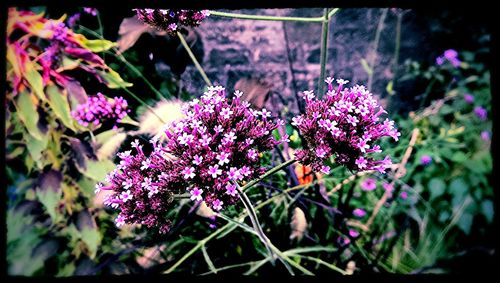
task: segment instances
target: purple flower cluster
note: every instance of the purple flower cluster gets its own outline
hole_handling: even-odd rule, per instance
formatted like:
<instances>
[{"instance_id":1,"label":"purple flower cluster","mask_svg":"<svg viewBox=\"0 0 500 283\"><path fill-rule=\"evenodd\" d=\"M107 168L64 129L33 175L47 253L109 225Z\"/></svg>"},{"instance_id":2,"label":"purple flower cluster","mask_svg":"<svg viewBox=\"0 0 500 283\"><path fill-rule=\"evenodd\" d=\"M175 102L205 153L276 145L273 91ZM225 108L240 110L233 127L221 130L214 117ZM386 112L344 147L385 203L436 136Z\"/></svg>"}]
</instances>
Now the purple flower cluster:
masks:
<instances>
[{"instance_id":1,"label":"purple flower cluster","mask_svg":"<svg viewBox=\"0 0 500 283\"><path fill-rule=\"evenodd\" d=\"M377 186L376 181L375 179L371 178L366 178L361 184L361 189L365 191L370 191L375 190Z\"/></svg>"},{"instance_id":2,"label":"purple flower cluster","mask_svg":"<svg viewBox=\"0 0 500 283\"><path fill-rule=\"evenodd\" d=\"M56 23L50 22L46 24L48 30L52 32L51 44L45 48L44 59L46 63L44 64L50 65L51 69L55 69L60 66L62 57L61 55L64 47L68 46L72 46L75 44L69 38L69 28L63 23ZM71 21L77 21L71 17L68 21L68 24L75 24Z\"/></svg>"},{"instance_id":3,"label":"purple flower cluster","mask_svg":"<svg viewBox=\"0 0 500 283\"><path fill-rule=\"evenodd\" d=\"M265 168L260 166L261 153L270 150L282 142L274 139L272 131L285 122L279 120L275 123L271 121L271 113L265 109L258 111L250 108L249 102L239 100L243 92L236 91L232 100L227 99L223 86L209 87L200 100L194 99L182 108L186 118L167 125L165 132L167 140L164 146L158 143L158 139L154 138L152 142L154 149L150 156L146 157L136 141L133 145L139 153L131 157L130 151L119 154L120 163L107 179L111 185L106 188L115 191L106 203L122 210L116 222L119 227L124 223L144 223L151 226L157 220L161 232L168 231L168 223L157 218L166 216L172 193L189 193L189 198L193 201L203 201L216 212L239 200L236 184L256 178L265 172ZM154 205L154 210L149 209L149 205ZM104 185L99 185L100 190Z\"/></svg>"},{"instance_id":4,"label":"purple flower cluster","mask_svg":"<svg viewBox=\"0 0 500 283\"><path fill-rule=\"evenodd\" d=\"M109 100L101 93L97 93L97 96L90 96L87 102L78 106L76 110L72 112L72 116L82 125L86 127L90 125L98 126L106 122L110 122L114 123L113 127L116 128L116 124L120 122L130 111L127 107L128 105L126 100L121 97L116 97L113 99Z\"/></svg>"},{"instance_id":5,"label":"purple flower cluster","mask_svg":"<svg viewBox=\"0 0 500 283\"><path fill-rule=\"evenodd\" d=\"M423 155L420 160L421 165L426 166L432 163L432 157L429 155Z\"/></svg>"},{"instance_id":6,"label":"purple flower cluster","mask_svg":"<svg viewBox=\"0 0 500 283\"><path fill-rule=\"evenodd\" d=\"M166 31L170 34L175 34L181 26L186 26L195 27L200 25L201 21L205 19L209 14L208 10L203 10L199 11L195 10L184 10L162 9L133 9L136 11L138 19L149 25L158 29Z\"/></svg>"},{"instance_id":7,"label":"purple flower cluster","mask_svg":"<svg viewBox=\"0 0 500 283\"><path fill-rule=\"evenodd\" d=\"M444 61L448 61L455 67L459 67L461 63L461 62L458 58L458 52L452 49L449 49L445 51L443 55L437 57L436 60L436 64L438 65L442 65L446 62Z\"/></svg>"},{"instance_id":8,"label":"purple flower cluster","mask_svg":"<svg viewBox=\"0 0 500 283\"><path fill-rule=\"evenodd\" d=\"M97 10L98 9L89 7L85 7L84 6L83 11L86 13L92 16L97 16Z\"/></svg>"},{"instance_id":9,"label":"purple flower cluster","mask_svg":"<svg viewBox=\"0 0 500 283\"><path fill-rule=\"evenodd\" d=\"M478 106L474 108L474 112L477 117L482 121L485 121L487 118L487 111L484 107Z\"/></svg>"},{"instance_id":10,"label":"purple flower cluster","mask_svg":"<svg viewBox=\"0 0 500 283\"><path fill-rule=\"evenodd\" d=\"M381 107L364 86L357 85L350 88L342 88L348 81L337 79L338 88L335 92L332 85L333 79L329 77L325 81L328 85L328 90L324 99L316 99L312 91L304 91L304 98L307 104L306 113L293 118L292 124L298 128L308 148L296 151L296 159L305 165L311 165L313 170L328 174L331 168L323 163L335 154L335 163L346 166L349 170L376 170L385 174L385 169L393 163L387 155L382 161L365 156L369 153L378 153L382 151L379 145L373 144L383 136L389 136L398 141L400 134L394 127L394 121L387 119L381 122L379 116L387 112Z\"/></svg>"},{"instance_id":11,"label":"purple flower cluster","mask_svg":"<svg viewBox=\"0 0 500 283\"><path fill-rule=\"evenodd\" d=\"M99 182L96 186L96 193L102 190L110 190L114 193L106 196L104 204L116 209L120 209L120 213L115 220L116 226L120 227L126 223L135 223L142 224L150 228L157 227L160 233L164 233L168 232L171 224L166 216L169 210L173 201L173 194L183 186L183 180L177 176L167 173L176 171L177 169L173 161L165 157L165 149L154 140L152 141L154 148L153 152L148 157L143 150L143 145L140 145L138 139L132 142L133 150L124 151L117 154L120 159L120 162L115 169L106 176L105 181L109 184L105 185Z\"/></svg>"},{"instance_id":12,"label":"purple flower cluster","mask_svg":"<svg viewBox=\"0 0 500 283\"><path fill-rule=\"evenodd\" d=\"M256 178L265 172L265 168L260 167L260 154L269 150L282 142L273 138L272 131L285 123L279 119L277 123L271 122L271 113L264 108L260 111L252 110L248 102L239 100L243 92L236 91L232 100L226 99L224 87L219 86L209 88L201 97L201 101L195 99L184 107L185 119L172 123L170 129L165 131L167 138L167 151L179 159L176 163L184 180L193 200L204 200L208 206L217 211L221 210L224 206L232 204L238 200L235 182L247 181Z\"/></svg>"}]
</instances>

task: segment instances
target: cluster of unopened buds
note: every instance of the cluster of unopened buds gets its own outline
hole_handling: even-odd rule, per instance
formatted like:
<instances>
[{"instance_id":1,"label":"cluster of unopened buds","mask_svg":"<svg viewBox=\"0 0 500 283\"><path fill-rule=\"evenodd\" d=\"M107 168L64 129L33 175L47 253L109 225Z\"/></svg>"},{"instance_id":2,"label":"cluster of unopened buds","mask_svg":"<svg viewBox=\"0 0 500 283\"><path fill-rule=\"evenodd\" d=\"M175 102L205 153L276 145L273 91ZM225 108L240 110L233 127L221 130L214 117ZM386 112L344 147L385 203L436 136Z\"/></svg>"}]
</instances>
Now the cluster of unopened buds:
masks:
<instances>
[{"instance_id":1,"label":"cluster of unopened buds","mask_svg":"<svg viewBox=\"0 0 500 283\"><path fill-rule=\"evenodd\" d=\"M101 93L97 93L96 97L91 95L86 103L78 105L76 110L72 112L73 117L82 125L86 127L92 125L95 127L107 122L114 123L113 128L116 128L116 124L120 122L130 111L127 101L121 97L116 97L113 99L108 99Z\"/></svg>"},{"instance_id":2,"label":"cluster of unopened buds","mask_svg":"<svg viewBox=\"0 0 500 283\"><path fill-rule=\"evenodd\" d=\"M195 27L200 25L201 21L205 19L209 14L208 10L185 10L163 9L133 9L136 11L138 19L151 26L160 30L166 31L170 34L174 34L178 31L181 26Z\"/></svg>"}]
</instances>

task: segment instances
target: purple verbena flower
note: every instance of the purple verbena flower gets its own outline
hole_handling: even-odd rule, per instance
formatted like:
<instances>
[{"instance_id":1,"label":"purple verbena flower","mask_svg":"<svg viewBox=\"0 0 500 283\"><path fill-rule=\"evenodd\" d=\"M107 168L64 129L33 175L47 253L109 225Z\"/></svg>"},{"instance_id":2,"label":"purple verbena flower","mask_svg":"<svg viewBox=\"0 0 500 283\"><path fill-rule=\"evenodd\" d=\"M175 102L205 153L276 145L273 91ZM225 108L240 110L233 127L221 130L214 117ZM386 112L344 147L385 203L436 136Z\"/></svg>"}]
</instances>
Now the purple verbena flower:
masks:
<instances>
[{"instance_id":1,"label":"purple verbena flower","mask_svg":"<svg viewBox=\"0 0 500 283\"><path fill-rule=\"evenodd\" d=\"M480 120L485 121L487 118L487 111L484 107L480 106L478 106L474 108L474 112L475 114Z\"/></svg>"},{"instance_id":2,"label":"purple verbena flower","mask_svg":"<svg viewBox=\"0 0 500 283\"><path fill-rule=\"evenodd\" d=\"M485 141L489 141L490 139L490 132L488 131L482 131L480 135L482 140Z\"/></svg>"},{"instance_id":3,"label":"purple verbena flower","mask_svg":"<svg viewBox=\"0 0 500 283\"><path fill-rule=\"evenodd\" d=\"M157 29L167 31L170 35L174 35L178 31L181 26L194 27L199 26L202 20L209 16L208 10L196 11L198 10L185 10L163 9L134 9L137 14L137 18L147 24Z\"/></svg>"},{"instance_id":4,"label":"purple verbena flower","mask_svg":"<svg viewBox=\"0 0 500 283\"><path fill-rule=\"evenodd\" d=\"M150 228L156 227L160 233L167 233L170 227L170 222L165 216L171 209L171 204L173 200L173 193L178 194L184 192L179 189L184 187L185 181L180 173L181 169L173 161L165 157L166 150L160 143L153 143L145 146L153 146L154 148L149 156L144 155L143 146L136 140L132 142L132 150L121 152L116 155L121 159L119 166L106 177L106 184L100 183L96 186L96 191L101 190L110 190L114 193L107 196L104 204L113 207L111 208L120 209L120 213L115 221L117 226L119 227L126 223L132 224L133 223L142 224ZM173 175L164 172L179 172L179 174Z\"/></svg>"},{"instance_id":5,"label":"purple verbena flower","mask_svg":"<svg viewBox=\"0 0 500 283\"><path fill-rule=\"evenodd\" d=\"M432 163L432 157L429 155L423 155L420 160L421 165L426 166Z\"/></svg>"},{"instance_id":6,"label":"purple verbena flower","mask_svg":"<svg viewBox=\"0 0 500 283\"><path fill-rule=\"evenodd\" d=\"M365 191L371 191L375 189L376 189L377 183L376 185L376 180L372 178L366 178L361 184L361 189Z\"/></svg>"},{"instance_id":7,"label":"purple verbena flower","mask_svg":"<svg viewBox=\"0 0 500 283\"><path fill-rule=\"evenodd\" d=\"M131 111L127 109L128 105L127 101L121 97L116 97L113 99L107 99L102 93L97 93L96 97L91 95L86 103L78 105L76 110L72 112L72 116L82 125L86 127L89 126L97 127L102 124L107 123L112 123L114 128L116 128L118 123Z\"/></svg>"},{"instance_id":8,"label":"purple verbena flower","mask_svg":"<svg viewBox=\"0 0 500 283\"><path fill-rule=\"evenodd\" d=\"M97 16L97 10L98 9L89 7L85 7L84 6L83 11L86 13L93 16Z\"/></svg>"},{"instance_id":9,"label":"purple verbena flower","mask_svg":"<svg viewBox=\"0 0 500 283\"><path fill-rule=\"evenodd\" d=\"M268 114L256 116L252 109L244 105L240 99L241 95L234 95L227 99L225 89L221 86L209 87L199 99L186 104L183 110L186 118L172 123L165 133L167 138L166 151L176 158L175 162L179 169L166 173L170 175L180 174L184 182L184 188L195 187L203 190L203 199L209 207L215 209L232 205L240 199L233 188L233 182L239 182L248 181L261 175L266 170L260 166L260 154L269 150L280 144L282 140L276 140L272 133L277 127L277 123L273 122ZM215 111L204 111L208 107Z\"/></svg>"},{"instance_id":10,"label":"purple verbena flower","mask_svg":"<svg viewBox=\"0 0 500 283\"><path fill-rule=\"evenodd\" d=\"M357 208L353 210L353 215L357 217L361 217L359 218L366 216L366 214L367 214L365 210L358 208Z\"/></svg>"},{"instance_id":11,"label":"purple verbena flower","mask_svg":"<svg viewBox=\"0 0 500 283\"><path fill-rule=\"evenodd\" d=\"M309 149L297 150L295 158L305 165L310 165L314 171L321 171L326 161L333 155L335 156L335 163L346 166L350 170L362 171L367 170L376 170L382 173L392 164L388 156L382 160L376 160L366 155L381 152L380 146L373 144L382 137L387 136L392 137L396 142L401 134L394 127L394 122L388 119L381 121L380 115L387 112L381 107L364 86L357 85L350 88L342 88L348 81L340 79L336 80L338 87L335 92L332 78L328 78L324 81L328 84L328 91L323 99L316 99L312 91L306 91L303 95L307 105L305 113L292 118L292 124L298 129Z\"/></svg>"},{"instance_id":12,"label":"purple verbena flower","mask_svg":"<svg viewBox=\"0 0 500 283\"><path fill-rule=\"evenodd\" d=\"M436 60L436 64L439 65L443 65L445 62L446 61L450 62L455 68L460 66L461 62L458 58L458 53L456 50L452 49L449 49L444 51L443 55L437 57Z\"/></svg>"},{"instance_id":13,"label":"purple verbena flower","mask_svg":"<svg viewBox=\"0 0 500 283\"><path fill-rule=\"evenodd\" d=\"M465 94L464 97L465 102L469 104L473 103L475 99L474 96L469 94Z\"/></svg>"}]
</instances>

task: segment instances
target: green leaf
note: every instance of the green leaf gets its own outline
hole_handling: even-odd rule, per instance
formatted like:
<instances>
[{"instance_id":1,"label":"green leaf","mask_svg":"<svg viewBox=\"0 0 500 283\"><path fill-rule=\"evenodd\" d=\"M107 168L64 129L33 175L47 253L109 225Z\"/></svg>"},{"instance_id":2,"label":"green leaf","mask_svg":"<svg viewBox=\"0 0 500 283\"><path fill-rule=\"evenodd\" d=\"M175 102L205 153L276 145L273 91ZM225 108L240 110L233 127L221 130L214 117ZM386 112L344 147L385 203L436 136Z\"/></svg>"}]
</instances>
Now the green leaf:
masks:
<instances>
[{"instance_id":1,"label":"green leaf","mask_svg":"<svg viewBox=\"0 0 500 283\"><path fill-rule=\"evenodd\" d=\"M430 180L428 184L428 188L430 193L430 200L433 200L440 196L445 192L446 188L446 183L440 178L434 178Z\"/></svg>"},{"instance_id":2,"label":"green leaf","mask_svg":"<svg viewBox=\"0 0 500 283\"><path fill-rule=\"evenodd\" d=\"M490 200L484 200L481 204L481 211L482 213L485 217L488 222L488 223L492 223L494 215L494 209L493 202Z\"/></svg>"},{"instance_id":3,"label":"green leaf","mask_svg":"<svg viewBox=\"0 0 500 283\"><path fill-rule=\"evenodd\" d=\"M468 190L468 186L466 182L461 178L456 178L450 183L449 187L449 191L452 195L456 195L463 196Z\"/></svg>"},{"instance_id":4,"label":"green leaf","mask_svg":"<svg viewBox=\"0 0 500 283\"><path fill-rule=\"evenodd\" d=\"M48 145L49 136L47 135L43 136L41 141L34 138L30 135L25 133L24 137L28 151L33 160L36 164L38 168L38 169L42 169L44 164L43 153L46 149Z\"/></svg>"},{"instance_id":5,"label":"green leaf","mask_svg":"<svg viewBox=\"0 0 500 283\"><path fill-rule=\"evenodd\" d=\"M467 155L465 154L461 151L457 151L452 155L451 160L458 163L462 163L468 159Z\"/></svg>"},{"instance_id":6,"label":"green leaf","mask_svg":"<svg viewBox=\"0 0 500 283\"><path fill-rule=\"evenodd\" d=\"M124 117L120 122L122 124L128 124L136 126L140 126L139 122L138 122L134 120L129 116L128 115Z\"/></svg>"},{"instance_id":7,"label":"green leaf","mask_svg":"<svg viewBox=\"0 0 500 283\"><path fill-rule=\"evenodd\" d=\"M43 79L39 72L36 70L32 64L26 64L26 69L25 76L24 76L30 85L33 92L43 101L47 100L46 99L44 94L43 85Z\"/></svg>"},{"instance_id":8,"label":"green leaf","mask_svg":"<svg viewBox=\"0 0 500 283\"><path fill-rule=\"evenodd\" d=\"M67 97L67 94L55 85L49 85L46 89L49 104L52 109L57 117L62 121L65 126L76 132L73 124L75 120L71 117L70 108Z\"/></svg>"},{"instance_id":9,"label":"green leaf","mask_svg":"<svg viewBox=\"0 0 500 283\"><path fill-rule=\"evenodd\" d=\"M469 235L472 225L473 219L473 215L469 213L464 213L458 221L457 225L465 234Z\"/></svg>"},{"instance_id":10,"label":"green leaf","mask_svg":"<svg viewBox=\"0 0 500 283\"><path fill-rule=\"evenodd\" d=\"M100 233L93 217L87 208L84 210L79 212L77 216L76 225L79 232L80 232L82 241L86 244L89 252L88 254L91 259L95 258L99 246L101 242L101 238Z\"/></svg>"},{"instance_id":11,"label":"green leaf","mask_svg":"<svg viewBox=\"0 0 500 283\"><path fill-rule=\"evenodd\" d=\"M104 82L108 87L112 89L130 87L134 85L131 83L126 82L122 79L118 73L111 69L109 69L108 72L104 71L96 70L96 71L101 77L104 81Z\"/></svg>"},{"instance_id":12,"label":"green leaf","mask_svg":"<svg viewBox=\"0 0 500 283\"><path fill-rule=\"evenodd\" d=\"M39 184L37 188L36 193L38 200L43 204L51 218L54 224L57 220L57 209L59 202L62 198L62 192L61 185L63 177L62 173L54 170L49 171L44 173L39 177Z\"/></svg>"},{"instance_id":13,"label":"green leaf","mask_svg":"<svg viewBox=\"0 0 500 283\"><path fill-rule=\"evenodd\" d=\"M98 161L89 159L86 163L86 168L82 168L78 166L77 166L79 171L84 175L90 178L99 182L103 180L108 173L114 169L115 169L115 165L111 160L105 159L107 160Z\"/></svg>"},{"instance_id":14,"label":"green leaf","mask_svg":"<svg viewBox=\"0 0 500 283\"><path fill-rule=\"evenodd\" d=\"M468 195L468 190L469 188L466 182L461 178L457 178L452 181L449 186L449 191L452 196L452 206L454 211L456 211L463 202L464 200Z\"/></svg>"},{"instance_id":15,"label":"green leaf","mask_svg":"<svg viewBox=\"0 0 500 283\"><path fill-rule=\"evenodd\" d=\"M15 106L17 110L17 114L20 119L23 123L27 130L29 134L38 140L43 141L44 135L38 127L39 116L37 111L35 102L32 99L31 95L26 92L20 92L17 98L17 102L15 102Z\"/></svg>"},{"instance_id":16,"label":"green leaf","mask_svg":"<svg viewBox=\"0 0 500 283\"><path fill-rule=\"evenodd\" d=\"M117 45L115 42L110 42L112 41L102 39L90 40L87 39L82 42L82 45L93 52L102 52L108 50L113 47Z\"/></svg>"},{"instance_id":17,"label":"green leaf","mask_svg":"<svg viewBox=\"0 0 500 283\"><path fill-rule=\"evenodd\" d=\"M373 73L372 67L371 69L367 61L365 60L367 59L362 58L360 61L361 64L363 68L369 76L370 75Z\"/></svg>"}]
</instances>

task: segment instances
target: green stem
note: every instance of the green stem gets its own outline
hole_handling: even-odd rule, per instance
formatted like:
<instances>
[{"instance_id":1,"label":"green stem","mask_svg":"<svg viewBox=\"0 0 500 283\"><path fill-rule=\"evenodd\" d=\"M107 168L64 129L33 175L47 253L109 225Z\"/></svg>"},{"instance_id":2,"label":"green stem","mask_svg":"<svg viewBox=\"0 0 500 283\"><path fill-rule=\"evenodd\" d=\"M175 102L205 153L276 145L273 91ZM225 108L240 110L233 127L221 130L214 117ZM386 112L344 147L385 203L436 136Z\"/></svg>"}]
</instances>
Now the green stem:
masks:
<instances>
[{"instance_id":1,"label":"green stem","mask_svg":"<svg viewBox=\"0 0 500 283\"><path fill-rule=\"evenodd\" d=\"M153 115L155 115L161 122L165 124L166 122L158 115L154 109L143 100L137 96L132 92L126 88L125 87L121 87L121 89L122 89L130 95L140 103L146 107L147 107L147 109L151 111ZM111 75L110 78L112 78Z\"/></svg>"},{"instance_id":2,"label":"green stem","mask_svg":"<svg viewBox=\"0 0 500 283\"><path fill-rule=\"evenodd\" d=\"M403 15L402 13L398 13L397 15L396 34L395 44L394 63L393 76L396 77L396 75L398 67L399 56L401 39L401 31L402 19Z\"/></svg>"},{"instance_id":3,"label":"green stem","mask_svg":"<svg viewBox=\"0 0 500 283\"><path fill-rule=\"evenodd\" d=\"M245 207L248 212L248 215L257 234L261 240L264 244L269 253L271 260L271 262L274 266L275 259L275 255L270 247L270 242L266 235L265 234L258 220L257 215L252 204L250 200L243 190L242 191L238 184L234 182L238 191L240 199L241 199Z\"/></svg>"},{"instance_id":4,"label":"green stem","mask_svg":"<svg viewBox=\"0 0 500 283\"><path fill-rule=\"evenodd\" d=\"M175 269L192 255L205 244L209 241L223 232L231 228L236 224L228 223L202 240L190 250L180 259L177 262L164 272L165 274L170 273L175 270ZM292 164L297 161L292 159L270 170L257 179L248 183L248 184L241 188L241 191L243 191L259 182L266 177L271 175L277 172L283 168ZM282 194L288 193L289 191L298 189L301 187L295 187L286 190L278 194L255 206L256 211L257 210L263 207L274 200L274 199ZM247 216L248 212L241 214L239 220L242 221Z\"/></svg>"},{"instance_id":5,"label":"green stem","mask_svg":"<svg viewBox=\"0 0 500 283\"><path fill-rule=\"evenodd\" d=\"M329 19L328 14L329 16L329 10L330 9L326 8L324 10L324 14L322 26L321 42L320 57L320 74L318 84L318 91L317 96L320 98L324 90L324 86L325 82L324 83L325 73L325 68L327 60L328 46L328 37Z\"/></svg>"},{"instance_id":6,"label":"green stem","mask_svg":"<svg viewBox=\"0 0 500 283\"><path fill-rule=\"evenodd\" d=\"M337 8L335 8L331 10L328 14L328 19L330 19L334 15L341 9Z\"/></svg>"},{"instance_id":7,"label":"green stem","mask_svg":"<svg viewBox=\"0 0 500 283\"><path fill-rule=\"evenodd\" d=\"M273 168L264 174L260 177L252 181L251 181L242 187L241 190L244 191L249 188L256 184L262 180L274 174L280 170L296 162L298 160L292 159L291 159Z\"/></svg>"},{"instance_id":8,"label":"green stem","mask_svg":"<svg viewBox=\"0 0 500 283\"><path fill-rule=\"evenodd\" d=\"M101 12L97 11L97 18L99 29L99 33L102 38L104 38L104 34L103 27L100 15L100 13ZM103 56L103 60L105 63L105 54L103 51L102 56Z\"/></svg>"},{"instance_id":9,"label":"green stem","mask_svg":"<svg viewBox=\"0 0 500 283\"><path fill-rule=\"evenodd\" d=\"M212 86L212 84L208 78L206 74L196 58L192 52L191 49L185 40L184 36L179 32L177 32L177 34L181 42L181 43L187 52L189 56L193 62L195 66L205 82L208 86Z\"/></svg>"},{"instance_id":10,"label":"green stem","mask_svg":"<svg viewBox=\"0 0 500 283\"><path fill-rule=\"evenodd\" d=\"M233 13L222 12L216 11L210 11L210 15L224 17L240 19L256 20L275 21L284 21L307 22L323 22L325 18L321 17L310 18L306 17L290 17L274 16L252 15Z\"/></svg>"},{"instance_id":11,"label":"green stem","mask_svg":"<svg viewBox=\"0 0 500 283\"><path fill-rule=\"evenodd\" d=\"M371 90L373 79L374 68L377 51L380 39L381 32L387 15L388 9L389 8L385 8L384 10L383 8L382 14L379 20L373 44L373 56L370 56L369 61L369 66L371 70L371 71L368 75L368 82L367 86L369 90Z\"/></svg>"},{"instance_id":12,"label":"green stem","mask_svg":"<svg viewBox=\"0 0 500 283\"><path fill-rule=\"evenodd\" d=\"M152 85L133 64L130 63L124 56L120 54L117 50L113 49L114 52L107 51L104 53L110 54L121 61L122 62L134 73L143 80L143 82L147 84L150 89L154 92L157 97L157 98L161 100L165 98L165 96ZM172 94L168 93L168 97Z\"/></svg>"}]
</instances>

